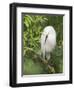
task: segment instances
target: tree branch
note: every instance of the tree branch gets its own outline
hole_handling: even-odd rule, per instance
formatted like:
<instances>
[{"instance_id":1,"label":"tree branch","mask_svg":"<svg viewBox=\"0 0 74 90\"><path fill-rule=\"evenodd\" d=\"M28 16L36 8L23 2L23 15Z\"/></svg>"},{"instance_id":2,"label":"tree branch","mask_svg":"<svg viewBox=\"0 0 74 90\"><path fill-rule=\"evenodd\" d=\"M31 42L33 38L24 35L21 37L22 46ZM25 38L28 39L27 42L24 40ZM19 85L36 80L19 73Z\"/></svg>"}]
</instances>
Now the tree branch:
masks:
<instances>
[{"instance_id":1,"label":"tree branch","mask_svg":"<svg viewBox=\"0 0 74 90\"><path fill-rule=\"evenodd\" d=\"M40 54L39 54L33 50L33 49L28 47L24 47L24 50L25 48L27 52L27 50L32 51L36 56L37 54L37 57L41 60L43 64L47 65L47 67L49 71L49 73L52 72L50 73L55 73L54 67L53 67L50 65L49 65L48 61L43 59Z\"/></svg>"}]
</instances>

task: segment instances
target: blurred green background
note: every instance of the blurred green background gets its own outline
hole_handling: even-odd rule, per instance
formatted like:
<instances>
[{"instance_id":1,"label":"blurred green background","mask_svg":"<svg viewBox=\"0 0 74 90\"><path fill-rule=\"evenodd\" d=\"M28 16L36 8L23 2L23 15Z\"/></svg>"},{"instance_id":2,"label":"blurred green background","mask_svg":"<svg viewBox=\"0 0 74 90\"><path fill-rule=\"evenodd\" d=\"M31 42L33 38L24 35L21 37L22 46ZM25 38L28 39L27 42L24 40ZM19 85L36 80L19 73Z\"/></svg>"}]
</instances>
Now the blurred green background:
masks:
<instances>
[{"instance_id":1,"label":"blurred green background","mask_svg":"<svg viewBox=\"0 0 74 90\"><path fill-rule=\"evenodd\" d=\"M28 14L22 14L22 21L23 37L23 74L26 75L45 74L60 73L64 72L63 71L63 16L61 15L44 15ZM56 40L57 38L57 44L54 51L51 54L51 58L48 63L52 66L54 70L53 69L51 73L51 71L47 66L46 64L42 63L41 59L40 61L41 55L41 50L40 52L41 48L40 43L41 34L43 31L43 29L47 26L53 26L56 31L57 36Z\"/></svg>"}]
</instances>

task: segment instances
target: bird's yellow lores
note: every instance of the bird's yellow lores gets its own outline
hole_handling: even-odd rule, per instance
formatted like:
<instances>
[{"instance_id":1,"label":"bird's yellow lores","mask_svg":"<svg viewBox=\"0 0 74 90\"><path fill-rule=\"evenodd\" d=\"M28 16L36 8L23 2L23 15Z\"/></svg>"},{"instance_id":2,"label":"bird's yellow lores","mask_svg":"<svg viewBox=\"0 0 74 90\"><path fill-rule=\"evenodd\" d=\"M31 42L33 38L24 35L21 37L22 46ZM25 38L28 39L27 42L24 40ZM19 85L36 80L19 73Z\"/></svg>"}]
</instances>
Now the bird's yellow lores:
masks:
<instances>
[{"instance_id":1,"label":"bird's yellow lores","mask_svg":"<svg viewBox=\"0 0 74 90\"><path fill-rule=\"evenodd\" d=\"M56 45L56 34L55 30L52 26L48 26L46 27L45 27L42 33L41 38L41 50L43 58L44 59L49 60L50 58L50 53L52 52Z\"/></svg>"}]
</instances>

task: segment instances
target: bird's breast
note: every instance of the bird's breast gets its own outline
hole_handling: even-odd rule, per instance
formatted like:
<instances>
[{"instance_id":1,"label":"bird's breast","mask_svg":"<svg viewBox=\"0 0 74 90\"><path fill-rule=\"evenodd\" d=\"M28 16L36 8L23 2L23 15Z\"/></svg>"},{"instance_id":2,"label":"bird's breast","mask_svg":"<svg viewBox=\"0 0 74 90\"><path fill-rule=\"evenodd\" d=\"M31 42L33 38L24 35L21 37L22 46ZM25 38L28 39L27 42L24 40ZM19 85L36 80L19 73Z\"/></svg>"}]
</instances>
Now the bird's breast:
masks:
<instances>
[{"instance_id":1,"label":"bird's breast","mask_svg":"<svg viewBox=\"0 0 74 90\"><path fill-rule=\"evenodd\" d=\"M46 41L45 47L46 51L50 52L51 50L52 52L52 48L53 50L56 44L56 37L52 35L49 35Z\"/></svg>"}]
</instances>

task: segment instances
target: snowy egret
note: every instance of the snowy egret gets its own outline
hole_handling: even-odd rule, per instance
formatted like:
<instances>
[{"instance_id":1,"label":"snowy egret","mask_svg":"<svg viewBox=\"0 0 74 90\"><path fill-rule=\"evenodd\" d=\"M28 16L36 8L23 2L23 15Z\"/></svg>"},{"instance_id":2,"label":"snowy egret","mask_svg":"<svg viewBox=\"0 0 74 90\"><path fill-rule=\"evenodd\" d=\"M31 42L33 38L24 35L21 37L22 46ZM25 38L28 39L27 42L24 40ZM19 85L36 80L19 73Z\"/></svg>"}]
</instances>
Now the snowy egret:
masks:
<instances>
[{"instance_id":1,"label":"snowy egret","mask_svg":"<svg viewBox=\"0 0 74 90\"><path fill-rule=\"evenodd\" d=\"M56 33L54 28L52 27L54 26L46 26L43 31L41 37L41 51L44 61L45 59L48 60L50 59L50 53L52 52L56 45Z\"/></svg>"}]
</instances>

